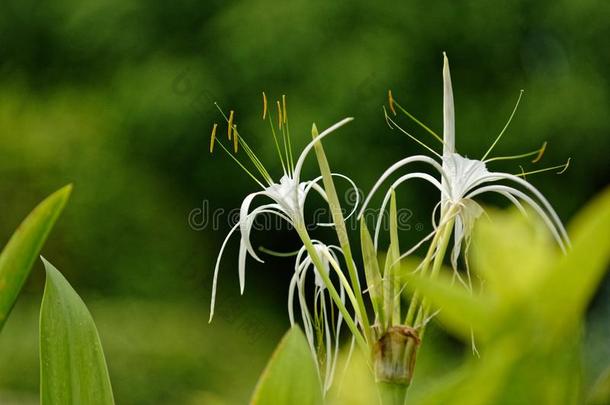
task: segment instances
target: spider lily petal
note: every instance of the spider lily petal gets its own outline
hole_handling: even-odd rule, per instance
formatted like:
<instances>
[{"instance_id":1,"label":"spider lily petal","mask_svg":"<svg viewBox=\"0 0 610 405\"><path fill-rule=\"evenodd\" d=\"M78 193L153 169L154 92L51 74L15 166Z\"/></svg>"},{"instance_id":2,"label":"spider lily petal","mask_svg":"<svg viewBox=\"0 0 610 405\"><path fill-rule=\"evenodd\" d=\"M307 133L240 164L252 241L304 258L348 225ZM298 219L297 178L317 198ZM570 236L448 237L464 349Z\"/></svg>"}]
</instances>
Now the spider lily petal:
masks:
<instances>
[{"instance_id":1,"label":"spider lily petal","mask_svg":"<svg viewBox=\"0 0 610 405\"><path fill-rule=\"evenodd\" d=\"M533 199L523 192L507 186L499 185L491 185L489 186L482 187L469 194L473 197L486 192L496 192L505 195L504 193L518 197L527 203L536 211L552 234L564 253L566 252L566 246L570 246L570 242L568 238L563 236L563 232L565 232L563 225L555 225L549 216L540 205L533 200Z\"/></svg>"},{"instance_id":2,"label":"spider lily petal","mask_svg":"<svg viewBox=\"0 0 610 405\"><path fill-rule=\"evenodd\" d=\"M380 188L383 182L397 170L402 167L411 163L420 162L429 164L435 168L441 175L445 179L446 175L443 170L442 166L436 161L434 159L424 155L415 155L402 159L391 166L385 171L375 184L369 194L365 200L361 209L358 215L358 218L361 218L363 214L375 192Z\"/></svg>"},{"instance_id":3,"label":"spider lily petal","mask_svg":"<svg viewBox=\"0 0 610 405\"><path fill-rule=\"evenodd\" d=\"M296 163L294 171L294 176L298 181L300 174L305 159L309 153L313 148L315 144L333 132L337 129L345 125L353 120L353 118L349 117L338 122L317 135L313 140L309 142L303 150Z\"/></svg>"},{"instance_id":4,"label":"spider lily petal","mask_svg":"<svg viewBox=\"0 0 610 405\"><path fill-rule=\"evenodd\" d=\"M358 208L360 201L360 195L359 190L354 181L349 177L339 173L331 173L331 177L338 177L346 180L350 184L351 190L353 190L355 194L356 199L354 202L354 206L350 212L345 216L344 221L346 221L355 213ZM316 190L322 197L328 203L328 199L324 190L318 183L323 179L323 176L320 176L308 182L309 183L305 189L305 198L311 189ZM316 226L327 227L334 226L334 223L317 223Z\"/></svg>"},{"instance_id":5,"label":"spider lily petal","mask_svg":"<svg viewBox=\"0 0 610 405\"><path fill-rule=\"evenodd\" d=\"M325 392L329 389L332 383L337 361L339 349L339 339L343 318L340 312L335 316L332 312L332 307L329 303L330 299L324 283L304 246L297 255L295 263L295 270L289 287L288 302L288 308L289 318L292 326L296 322L294 314L295 294L296 293L307 340L318 366L318 370L322 372L318 355L318 346L316 342L316 331L324 333L324 368L322 378ZM313 241L316 252L322 260L324 270L328 275L332 268L338 268L338 258L331 246L327 246L318 241ZM306 289L307 276L310 272L314 272L314 307L319 310L312 315L308 308ZM345 305L346 300L345 289L340 284L340 296Z\"/></svg>"}]
</instances>

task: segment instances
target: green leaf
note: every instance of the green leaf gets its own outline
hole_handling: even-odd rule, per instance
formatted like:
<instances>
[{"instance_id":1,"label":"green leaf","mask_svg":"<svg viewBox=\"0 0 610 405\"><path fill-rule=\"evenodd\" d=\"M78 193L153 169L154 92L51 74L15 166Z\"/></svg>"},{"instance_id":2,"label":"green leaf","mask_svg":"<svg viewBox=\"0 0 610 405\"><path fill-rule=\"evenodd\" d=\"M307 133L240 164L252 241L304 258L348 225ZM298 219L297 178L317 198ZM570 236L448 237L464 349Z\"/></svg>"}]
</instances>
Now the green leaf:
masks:
<instances>
[{"instance_id":1,"label":"green leaf","mask_svg":"<svg viewBox=\"0 0 610 405\"><path fill-rule=\"evenodd\" d=\"M400 322L401 318L401 313L400 309L401 305L401 298L400 293L401 287L401 283L398 276L400 266L394 263L399 260L400 252L398 234L398 226L397 207L395 191L392 188L391 193L390 211L389 215L390 221L390 244L388 254L386 260L391 258L390 267L383 276L388 278L392 284L392 295L391 295L393 310L392 314L393 322Z\"/></svg>"},{"instance_id":2,"label":"green leaf","mask_svg":"<svg viewBox=\"0 0 610 405\"><path fill-rule=\"evenodd\" d=\"M74 405L78 404L97 405L115 404L102 346L93 320L85 304L58 270L43 258L47 276L40 314L40 335L41 405Z\"/></svg>"},{"instance_id":3,"label":"green leaf","mask_svg":"<svg viewBox=\"0 0 610 405\"><path fill-rule=\"evenodd\" d=\"M71 192L72 186L68 185L49 196L35 208L17 229L0 255L0 331L8 317L39 253L53 226L64 207Z\"/></svg>"},{"instance_id":4,"label":"green leaf","mask_svg":"<svg viewBox=\"0 0 610 405\"><path fill-rule=\"evenodd\" d=\"M558 248L545 226L534 213L526 217L516 209L503 211L488 210L488 215L478 220L474 231L471 256L472 260L472 267L485 281L488 291L511 301L523 295L535 294L544 287L544 281L557 254Z\"/></svg>"},{"instance_id":5,"label":"green leaf","mask_svg":"<svg viewBox=\"0 0 610 405\"><path fill-rule=\"evenodd\" d=\"M545 284L544 303L550 317L568 326L573 319L582 315L607 269L607 265L610 260L610 239L607 234L610 227L610 186L582 210L571 224L572 246L567 255L561 258L556 267L551 272ZM562 313L561 317L553 316Z\"/></svg>"},{"instance_id":6,"label":"green leaf","mask_svg":"<svg viewBox=\"0 0 610 405\"><path fill-rule=\"evenodd\" d=\"M316 367L312 353L302 332L298 327L293 327L285 335L276 349L259 380L251 401L251 405L290 405L294 404L305 405L323 404L321 388Z\"/></svg>"},{"instance_id":7,"label":"green leaf","mask_svg":"<svg viewBox=\"0 0 610 405\"><path fill-rule=\"evenodd\" d=\"M496 304L484 295L474 295L458 284L453 282L446 274L440 274L432 280L430 277L411 274L403 276L409 280L405 287L412 293L416 290L429 300L435 308L440 308L438 316L441 321L454 332L466 339L471 339L471 327L477 337L486 340L495 328L497 319Z\"/></svg>"},{"instance_id":8,"label":"green leaf","mask_svg":"<svg viewBox=\"0 0 610 405\"><path fill-rule=\"evenodd\" d=\"M361 219L360 229L361 237L361 247L368 291L374 309L374 313L378 316L380 325L385 325L385 319L383 307L383 288L381 275L377 256L372 239L367 227L364 216Z\"/></svg>"}]
</instances>

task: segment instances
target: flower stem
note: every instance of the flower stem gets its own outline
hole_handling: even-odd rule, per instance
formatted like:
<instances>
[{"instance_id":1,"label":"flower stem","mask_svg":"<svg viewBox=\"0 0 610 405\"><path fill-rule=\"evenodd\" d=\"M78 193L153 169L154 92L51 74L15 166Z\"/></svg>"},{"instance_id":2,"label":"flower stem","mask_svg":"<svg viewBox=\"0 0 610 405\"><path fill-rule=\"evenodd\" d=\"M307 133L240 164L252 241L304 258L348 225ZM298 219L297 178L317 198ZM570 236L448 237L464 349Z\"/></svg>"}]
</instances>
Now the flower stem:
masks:
<instances>
[{"instance_id":1,"label":"flower stem","mask_svg":"<svg viewBox=\"0 0 610 405\"><path fill-rule=\"evenodd\" d=\"M433 278L438 274L442 265L451 236L455 219L450 210L448 214L451 215L450 220L444 225L444 229L442 231L442 235L438 243L438 250L434 260L430 277ZM426 327L426 320L429 315L430 305L428 301L424 297L418 315L414 323L419 326L419 336L422 340Z\"/></svg>"},{"instance_id":2,"label":"flower stem","mask_svg":"<svg viewBox=\"0 0 610 405\"><path fill-rule=\"evenodd\" d=\"M380 399L382 405L404 405L405 403L406 396L408 385L404 384L399 384L383 382L378 382L377 385L378 390Z\"/></svg>"}]
</instances>

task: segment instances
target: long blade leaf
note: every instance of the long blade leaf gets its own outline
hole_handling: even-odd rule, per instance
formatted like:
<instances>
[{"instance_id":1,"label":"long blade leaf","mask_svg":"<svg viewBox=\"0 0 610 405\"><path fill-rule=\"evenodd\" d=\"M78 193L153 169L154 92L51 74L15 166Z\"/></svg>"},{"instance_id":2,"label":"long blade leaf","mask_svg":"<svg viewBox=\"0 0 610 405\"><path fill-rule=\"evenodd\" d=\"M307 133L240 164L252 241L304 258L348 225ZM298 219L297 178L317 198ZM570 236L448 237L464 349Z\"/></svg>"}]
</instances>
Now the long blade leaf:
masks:
<instances>
[{"instance_id":1,"label":"long blade leaf","mask_svg":"<svg viewBox=\"0 0 610 405\"><path fill-rule=\"evenodd\" d=\"M307 405L317 405L323 403L321 386L319 381L318 374L312 353L302 332L298 327L293 327L285 335L277 347L259 380L251 401L251 405L290 405L294 404Z\"/></svg>"},{"instance_id":2,"label":"long blade leaf","mask_svg":"<svg viewBox=\"0 0 610 405\"><path fill-rule=\"evenodd\" d=\"M13 235L0 255L0 330L1 330L11 311L37 257L44 243L68 199L71 192L72 186L68 185L57 191L48 197L37 206L21 224Z\"/></svg>"},{"instance_id":3,"label":"long blade leaf","mask_svg":"<svg viewBox=\"0 0 610 405\"><path fill-rule=\"evenodd\" d=\"M114 405L114 400L104 354L95 324L85 304L58 270L43 258L47 276L40 314L40 335L41 405L75 405L79 404L98 405Z\"/></svg>"}]
</instances>

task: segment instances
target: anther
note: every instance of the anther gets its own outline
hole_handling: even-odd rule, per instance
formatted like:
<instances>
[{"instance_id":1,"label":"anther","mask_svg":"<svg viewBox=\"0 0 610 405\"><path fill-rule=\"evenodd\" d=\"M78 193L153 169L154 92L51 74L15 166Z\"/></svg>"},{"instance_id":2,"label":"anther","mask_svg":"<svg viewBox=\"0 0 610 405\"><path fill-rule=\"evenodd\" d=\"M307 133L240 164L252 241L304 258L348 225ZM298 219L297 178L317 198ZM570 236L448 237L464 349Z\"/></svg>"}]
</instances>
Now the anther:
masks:
<instances>
[{"instance_id":1,"label":"anther","mask_svg":"<svg viewBox=\"0 0 610 405\"><path fill-rule=\"evenodd\" d=\"M233 128L234 112L232 109L230 112L228 123L228 138L229 140L233 139L231 137Z\"/></svg>"},{"instance_id":2,"label":"anther","mask_svg":"<svg viewBox=\"0 0 610 405\"><path fill-rule=\"evenodd\" d=\"M236 127L237 129L237 124L234 124L233 129L233 139L234 149L234 153L237 153L238 151L238 133Z\"/></svg>"},{"instance_id":3,"label":"anther","mask_svg":"<svg viewBox=\"0 0 610 405\"><path fill-rule=\"evenodd\" d=\"M537 163L542 157L545 151L547 146L547 142L545 141L541 147L538 154L532 161L532 163Z\"/></svg>"},{"instance_id":4,"label":"anther","mask_svg":"<svg viewBox=\"0 0 610 405\"><path fill-rule=\"evenodd\" d=\"M218 124L216 123L214 123L212 130L210 142L210 153L213 153L213 150L216 136L216 132Z\"/></svg>"},{"instance_id":5,"label":"anther","mask_svg":"<svg viewBox=\"0 0 610 405\"><path fill-rule=\"evenodd\" d=\"M276 103L278 111L278 127L280 127L281 128L283 120L282 115L282 111L281 106L279 101L276 101Z\"/></svg>"},{"instance_id":6,"label":"anther","mask_svg":"<svg viewBox=\"0 0 610 405\"><path fill-rule=\"evenodd\" d=\"M394 100L391 89L390 91L389 89L388 92L389 107L393 114L396 116L397 114L394 107Z\"/></svg>"},{"instance_id":7,"label":"anther","mask_svg":"<svg viewBox=\"0 0 610 405\"><path fill-rule=\"evenodd\" d=\"M262 119L265 120L267 112L267 100L265 92L263 90L262 94L263 98L263 114Z\"/></svg>"},{"instance_id":8,"label":"anther","mask_svg":"<svg viewBox=\"0 0 610 405\"><path fill-rule=\"evenodd\" d=\"M286 124L287 122L287 115L286 100L286 96L284 95L282 95L283 114L283 123Z\"/></svg>"}]
</instances>

